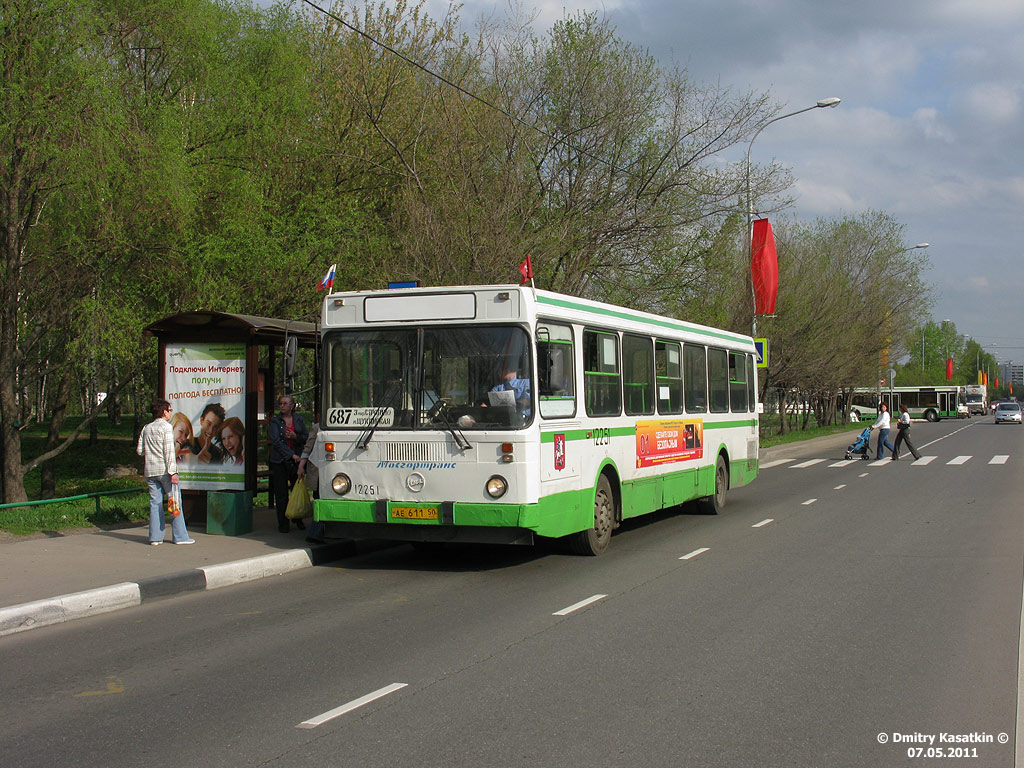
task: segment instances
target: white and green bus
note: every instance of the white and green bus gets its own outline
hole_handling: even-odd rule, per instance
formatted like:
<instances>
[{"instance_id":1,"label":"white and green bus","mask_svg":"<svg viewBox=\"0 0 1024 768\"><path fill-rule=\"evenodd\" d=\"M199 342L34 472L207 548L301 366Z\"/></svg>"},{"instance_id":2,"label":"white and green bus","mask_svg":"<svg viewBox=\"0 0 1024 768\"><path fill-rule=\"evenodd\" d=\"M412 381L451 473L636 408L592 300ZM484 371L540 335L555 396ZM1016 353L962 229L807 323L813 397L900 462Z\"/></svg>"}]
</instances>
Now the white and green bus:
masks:
<instances>
[{"instance_id":1,"label":"white and green bus","mask_svg":"<svg viewBox=\"0 0 1024 768\"><path fill-rule=\"evenodd\" d=\"M899 414L901 404L907 405L911 418L924 419L934 422L944 418L951 419L964 418L968 416L965 388L957 385L938 385L936 386L924 386L888 387L880 389L866 388L855 388L851 402L851 412L856 412L859 418L875 418L878 411L880 402L885 402L891 414Z\"/></svg>"},{"instance_id":2,"label":"white and green bus","mask_svg":"<svg viewBox=\"0 0 1024 768\"><path fill-rule=\"evenodd\" d=\"M321 469L315 515L341 536L425 542L457 541L529 544L539 537L568 537L574 552L595 555L607 549L612 532L622 520L696 499L711 514L722 509L728 488L748 484L758 472L758 428L754 344L748 336L547 291L500 285L334 293L325 298L322 321L323 370L321 424L314 460Z\"/></svg>"}]
</instances>

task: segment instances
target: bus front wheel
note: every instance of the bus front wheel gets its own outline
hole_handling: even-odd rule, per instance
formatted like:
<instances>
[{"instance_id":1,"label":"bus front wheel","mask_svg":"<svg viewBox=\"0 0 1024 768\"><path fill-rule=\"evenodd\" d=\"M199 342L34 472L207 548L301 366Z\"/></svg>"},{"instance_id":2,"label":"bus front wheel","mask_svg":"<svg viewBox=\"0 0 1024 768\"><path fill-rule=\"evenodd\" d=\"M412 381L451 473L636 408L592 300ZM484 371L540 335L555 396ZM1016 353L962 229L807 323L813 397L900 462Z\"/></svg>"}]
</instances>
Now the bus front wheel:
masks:
<instances>
[{"instance_id":1,"label":"bus front wheel","mask_svg":"<svg viewBox=\"0 0 1024 768\"><path fill-rule=\"evenodd\" d=\"M715 477L715 488L713 494L698 500L698 508L703 514L714 515L721 513L725 507L726 494L728 487L728 472L725 459L722 455L719 455L716 466Z\"/></svg>"},{"instance_id":2,"label":"bus front wheel","mask_svg":"<svg viewBox=\"0 0 1024 768\"><path fill-rule=\"evenodd\" d=\"M599 478L595 493L594 510L594 527L590 529L573 534L570 539L570 550L576 554L594 556L601 554L608 548L616 519L616 506L614 494L610 483L606 475L602 474Z\"/></svg>"},{"instance_id":3,"label":"bus front wheel","mask_svg":"<svg viewBox=\"0 0 1024 768\"><path fill-rule=\"evenodd\" d=\"M935 422L939 421L937 412L933 410L929 409L924 414L927 421L931 422Z\"/></svg>"}]
</instances>

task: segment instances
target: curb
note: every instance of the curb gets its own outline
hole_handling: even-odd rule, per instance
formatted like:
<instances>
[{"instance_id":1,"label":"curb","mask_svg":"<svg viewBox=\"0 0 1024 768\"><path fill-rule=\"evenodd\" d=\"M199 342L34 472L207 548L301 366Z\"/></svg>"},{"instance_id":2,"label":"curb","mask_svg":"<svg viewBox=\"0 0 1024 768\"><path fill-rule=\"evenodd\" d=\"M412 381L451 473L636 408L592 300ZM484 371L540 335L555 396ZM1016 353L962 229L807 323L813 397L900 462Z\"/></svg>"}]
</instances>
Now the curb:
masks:
<instances>
[{"instance_id":1,"label":"curb","mask_svg":"<svg viewBox=\"0 0 1024 768\"><path fill-rule=\"evenodd\" d=\"M8 607L0 609L0 637L41 627L119 610L154 600L186 592L216 589L332 562L355 553L354 542L343 541L312 548L297 549L143 579L137 582L127 582Z\"/></svg>"}]
</instances>

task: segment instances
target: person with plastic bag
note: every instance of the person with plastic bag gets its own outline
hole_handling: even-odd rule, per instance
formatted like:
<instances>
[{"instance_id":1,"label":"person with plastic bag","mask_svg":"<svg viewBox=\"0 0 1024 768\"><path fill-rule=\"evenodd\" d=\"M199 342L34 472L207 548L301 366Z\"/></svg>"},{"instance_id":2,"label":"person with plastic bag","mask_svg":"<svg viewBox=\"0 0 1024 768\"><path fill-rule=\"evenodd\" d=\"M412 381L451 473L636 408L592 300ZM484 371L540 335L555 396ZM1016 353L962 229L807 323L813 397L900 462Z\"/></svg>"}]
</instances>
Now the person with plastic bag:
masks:
<instances>
[{"instance_id":1,"label":"person with plastic bag","mask_svg":"<svg viewBox=\"0 0 1024 768\"><path fill-rule=\"evenodd\" d=\"M289 495L297 479L297 466L300 459L300 452L308 437L308 430L301 416L295 412L295 401L291 395L283 395L279 400L279 413L273 416L269 425L269 436L271 445L269 461L271 485L274 494L279 533L288 533L291 522L286 514L289 501ZM296 527L302 531L306 527L301 519L295 519Z\"/></svg>"},{"instance_id":2,"label":"person with plastic bag","mask_svg":"<svg viewBox=\"0 0 1024 768\"><path fill-rule=\"evenodd\" d=\"M149 540L152 547L161 544L165 534L165 523L163 507L165 496L168 502L168 510L172 516L172 537L175 544L194 544L187 531L182 513L178 483L174 430L170 423L171 407L167 399L155 398L152 403L151 410L154 419L142 429L137 446L137 453L144 458L144 473L150 499L149 522Z\"/></svg>"},{"instance_id":3,"label":"person with plastic bag","mask_svg":"<svg viewBox=\"0 0 1024 768\"><path fill-rule=\"evenodd\" d=\"M318 467L311 459L319 427L318 420L310 429L309 436L304 446L298 466L297 473L299 479L304 479L307 487L310 491L313 499L319 498L319 480ZM314 521L309 527L306 536L306 542L324 544L325 523L321 521Z\"/></svg>"}]
</instances>

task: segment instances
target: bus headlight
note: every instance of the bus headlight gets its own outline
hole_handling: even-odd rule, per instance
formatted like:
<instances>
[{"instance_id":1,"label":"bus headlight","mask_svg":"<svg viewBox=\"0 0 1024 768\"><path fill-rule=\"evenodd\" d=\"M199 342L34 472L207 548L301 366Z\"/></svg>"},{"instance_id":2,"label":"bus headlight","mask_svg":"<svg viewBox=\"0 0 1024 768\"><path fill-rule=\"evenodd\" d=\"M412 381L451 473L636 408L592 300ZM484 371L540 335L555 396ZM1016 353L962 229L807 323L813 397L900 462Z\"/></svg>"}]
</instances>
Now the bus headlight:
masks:
<instances>
[{"instance_id":1,"label":"bus headlight","mask_svg":"<svg viewBox=\"0 0 1024 768\"><path fill-rule=\"evenodd\" d=\"M507 492L508 486L507 482L503 477L495 475L488 480L485 487L489 496L496 499L501 497Z\"/></svg>"},{"instance_id":2,"label":"bus headlight","mask_svg":"<svg viewBox=\"0 0 1024 768\"><path fill-rule=\"evenodd\" d=\"M331 486L334 492L339 495L345 495L350 491L352 486L350 478L343 473L339 473L331 480Z\"/></svg>"}]
</instances>

